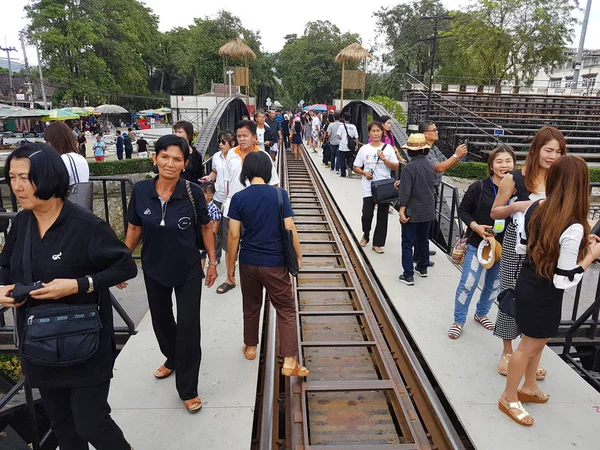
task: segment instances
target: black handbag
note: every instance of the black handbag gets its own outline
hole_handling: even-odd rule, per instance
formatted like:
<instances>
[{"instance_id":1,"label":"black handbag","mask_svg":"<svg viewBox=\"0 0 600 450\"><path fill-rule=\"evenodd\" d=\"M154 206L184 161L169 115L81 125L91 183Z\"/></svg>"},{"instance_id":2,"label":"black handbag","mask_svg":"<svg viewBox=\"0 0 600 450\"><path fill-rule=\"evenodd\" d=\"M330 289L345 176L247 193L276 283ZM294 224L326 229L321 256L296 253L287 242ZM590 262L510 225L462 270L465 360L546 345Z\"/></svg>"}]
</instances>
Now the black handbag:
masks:
<instances>
[{"instance_id":1,"label":"black handbag","mask_svg":"<svg viewBox=\"0 0 600 450\"><path fill-rule=\"evenodd\" d=\"M93 182L81 182L75 164L71 155L67 154L75 181L75 183L69 187L69 191L67 197L68 200L93 212Z\"/></svg>"},{"instance_id":2,"label":"black handbag","mask_svg":"<svg viewBox=\"0 0 600 450\"><path fill-rule=\"evenodd\" d=\"M396 180L392 178L382 180L372 181L371 186L372 197L375 204L388 203L398 198L399 193L398 189L394 185Z\"/></svg>"},{"instance_id":3,"label":"black handbag","mask_svg":"<svg viewBox=\"0 0 600 450\"><path fill-rule=\"evenodd\" d=\"M299 272L299 266L296 252L293 246L293 231L286 229L284 223L283 211L282 188L276 188L278 197L279 208L280 226L281 229L285 255L286 265L289 273L293 276L297 276Z\"/></svg>"},{"instance_id":4,"label":"black handbag","mask_svg":"<svg viewBox=\"0 0 600 450\"><path fill-rule=\"evenodd\" d=\"M357 150L357 139L356 137L352 137L349 135L347 127L345 122L343 122L343 125L346 132L347 142L347 146L349 150L353 152Z\"/></svg>"},{"instance_id":5,"label":"black handbag","mask_svg":"<svg viewBox=\"0 0 600 450\"><path fill-rule=\"evenodd\" d=\"M185 183L187 194L192 205L194 217L194 221L196 236L196 241L197 245L200 250L205 251L204 241L203 240L202 229L199 224L197 210L195 201L191 190L190 181L186 180L185 179Z\"/></svg>"},{"instance_id":6,"label":"black handbag","mask_svg":"<svg viewBox=\"0 0 600 450\"><path fill-rule=\"evenodd\" d=\"M514 296L515 292L513 288L507 288L501 292L498 296L498 306L500 310L511 317L516 318L516 302Z\"/></svg>"},{"instance_id":7,"label":"black handbag","mask_svg":"<svg viewBox=\"0 0 600 450\"><path fill-rule=\"evenodd\" d=\"M27 308L23 337L20 347L21 356L37 365L52 367L67 367L85 362L95 354L99 347L101 323L97 304L66 304L54 302ZM30 217L28 222L24 245L23 263L25 284L32 284L31 258L31 232L32 222ZM31 297L27 298L25 307L31 303Z\"/></svg>"}]
</instances>

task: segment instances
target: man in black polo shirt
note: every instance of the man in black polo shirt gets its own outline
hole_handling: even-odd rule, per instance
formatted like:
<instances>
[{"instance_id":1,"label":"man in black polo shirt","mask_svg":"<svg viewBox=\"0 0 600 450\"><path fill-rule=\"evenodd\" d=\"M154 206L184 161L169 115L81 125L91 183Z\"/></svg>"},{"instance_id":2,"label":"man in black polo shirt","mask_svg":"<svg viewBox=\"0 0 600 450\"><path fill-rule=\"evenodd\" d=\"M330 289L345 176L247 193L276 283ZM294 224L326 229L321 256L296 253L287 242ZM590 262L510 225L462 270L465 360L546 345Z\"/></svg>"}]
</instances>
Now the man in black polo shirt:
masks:
<instances>
[{"instance_id":1,"label":"man in black polo shirt","mask_svg":"<svg viewBox=\"0 0 600 450\"><path fill-rule=\"evenodd\" d=\"M144 138L144 135L140 133L139 138L137 141L138 153L138 155L145 153L147 153L147 149L148 143Z\"/></svg>"}]
</instances>

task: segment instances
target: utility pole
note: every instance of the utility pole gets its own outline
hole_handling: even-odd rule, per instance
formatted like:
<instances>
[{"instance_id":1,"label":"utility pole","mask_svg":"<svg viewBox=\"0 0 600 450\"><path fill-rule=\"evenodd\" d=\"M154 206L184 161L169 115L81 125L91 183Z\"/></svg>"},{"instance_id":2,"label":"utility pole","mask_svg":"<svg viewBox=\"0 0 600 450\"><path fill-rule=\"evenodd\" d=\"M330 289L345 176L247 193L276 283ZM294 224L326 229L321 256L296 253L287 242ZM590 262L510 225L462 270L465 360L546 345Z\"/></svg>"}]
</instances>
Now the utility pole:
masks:
<instances>
[{"instance_id":1,"label":"utility pole","mask_svg":"<svg viewBox=\"0 0 600 450\"><path fill-rule=\"evenodd\" d=\"M449 20L452 18L449 16L426 16L421 18L421 20L432 20L434 29L433 30L433 36L427 39L423 39L423 41L432 41L431 59L430 68L429 82L428 93L428 98L426 114L426 120L428 120L430 114L433 80L435 61L437 50L437 44L439 37L439 21L444 20Z\"/></svg>"},{"instance_id":2,"label":"utility pole","mask_svg":"<svg viewBox=\"0 0 600 450\"><path fill-rule=\"evenodd\" d=\"M13 83L13 75L12 70L10 52L17 51L15 47L8 47L5 36L5 43L6 47L0 47L0 51L6 51L7 55L9 74L9 78L11 94L11 103L14 107L16 103L16 95Z\"/></svg>"},{"instance_id":3,"label":"utility pole","mask_svg":"<svg viewBox=\"0 0 600 450\"><path fill-rule=\"evenodd\" d=\"M32 86L30 70L26 53L25 38L26 34L23 30L19 32L19 37L21 42L23 53L24 62L25 68L25 78L26 94L28 97L30 104L30 109L34 109L33 91Z\"/></svg>"},{"instance_id":4,"label":"utility pole","mask_svg":"<svg viewBox=\"0 0 600 450\"><path fill-rule=\"evenodd\" d=\"M577 88L578 81L583 62L582 59L587 28L591 7L592 0L587 0L587 4L582 25L582 27L577 55L573 65L574 70L573 77L574 87Z\"/></svg>"},{"instance_id":5,"label":"utility pole","mask_svg":"<svg viewBox=\"0 0 600 450\"><path fill-rule=\"evenodd\" d=\"M44 105L44 109L47 109L47 103L45 89L43 76L42 69L42 63L40 55L39 45L36 41L36 46L38 65L39 72L40 82L42 97ZM84 107L85 105L85 100L84 102Z\"/></svg>"}]
</instances>

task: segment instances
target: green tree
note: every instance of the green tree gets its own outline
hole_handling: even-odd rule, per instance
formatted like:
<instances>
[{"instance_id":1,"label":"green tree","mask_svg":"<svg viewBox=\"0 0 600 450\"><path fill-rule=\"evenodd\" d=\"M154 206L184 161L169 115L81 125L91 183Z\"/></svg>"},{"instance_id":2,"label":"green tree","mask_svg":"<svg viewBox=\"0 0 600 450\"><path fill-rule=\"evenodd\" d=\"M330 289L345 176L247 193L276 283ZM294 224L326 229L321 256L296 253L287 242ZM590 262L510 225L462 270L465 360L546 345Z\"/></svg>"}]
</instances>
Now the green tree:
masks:
<instances>
[{"instance_id":1,"label":"green tree","mask_svg":"<svg viewBox=\"0 0 600 450\"><path fill-rule=\"evenodd\" d=\"M452 23L451 37L440 42L441 67L440 74L449 75L467 75L488 83L497 83L510 78L519 83L531 81L540 70L549 71L567 61L564 50L571 41L576 20L572 15L576 5L572 0L483 0L472 4L467 13L455 13Z\"/></svg>"},{"instance_id":2,"label":"green tree","mask_svg":"<svg viewBox=\"0 0 600 450\"><path fill-rule=\"evenodd\" d=\"M404 74L408 73L422 81L424 76L429 70L431 58L431 44L428 40L433 34L433 23L429 20L423 20L422 17L445 16L448 12L439 0L414 0L409 4L400 4L390 8L386 8L374 13L377 23L377 27L388 49L383 55L383 63L393 67L388 76L389 82L401 86L404 79ZM446 22L441 22L442 29L446 26Z\"/></svg>"},{"instance_id":3,"label":"green tree","mask_svg":"<svg viewBox=\"0 0 600 450\"><path fill-rule=\"evenodd\" d=\"M334 98L339 97L341 81L341 66L334 62L336 56L344 47L359 40L358 34L349 33L341 33L338 27L327 21L315 21L307 23L303 36L291 35L286 36L286 42L283 48L276 56L276 75L280 77L287 96L294 105L300 100L304 100L306 104L317 103L332 103Z\"/></svg>"},{"instance_id":4,"label":"green tree","mask_svg":"<svg viewBox=\"0 0 600 450\"><path fill-rule=\"evenodd\" d=\"M400 125L405 125L407 121L407 117L401 105L395 100L389 97L378 95L380 96L373 96L368 98L368 100L372 101L384 107L390 114L393 117L398 121Z\"/></svg>"},{"instance_id":5,"label":"green tree","mask_svg":"<svg viewBox=\"0 0 600 450\"><path fill-rule=\"evenodd\" d=\"M89 101L100 102L107 98L109 92L148 95L148 77L153 65L153 52L159 38L156 16L152 14L151 10L135 0L31 0L25 9L30 22L28 31L30 41L39 43L44 57L43 64L48 78L58 88L55 101L59 101L66 97L82 102L84 97Z\"/></svg>"}]
</instances>

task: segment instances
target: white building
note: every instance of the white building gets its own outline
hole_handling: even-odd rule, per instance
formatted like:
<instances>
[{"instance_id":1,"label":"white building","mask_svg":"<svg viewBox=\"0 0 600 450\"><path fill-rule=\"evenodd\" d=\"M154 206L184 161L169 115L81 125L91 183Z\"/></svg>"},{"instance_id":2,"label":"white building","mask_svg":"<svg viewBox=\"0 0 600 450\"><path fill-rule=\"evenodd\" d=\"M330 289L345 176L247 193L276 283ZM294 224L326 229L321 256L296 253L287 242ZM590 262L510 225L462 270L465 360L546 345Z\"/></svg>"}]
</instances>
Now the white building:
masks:
<instances>
[{"instance_id":1,"label":"white building","mask_svg":"<svg viewBox=\"0 0 600 450\"><path fill-rule=\"evenodd\" d=\"M600 82L597 78L600 71L600 50L584 50L582 66L577 84L573 80L574 69L573 65L577 51L576 49L567 49L568 62L548 73L544 71L540 71L536 76L532 87L539 89L548 89L548 94L558 94L570 92L575 95L597 95L600 89Z\"/></svg>"}]
</instances>

